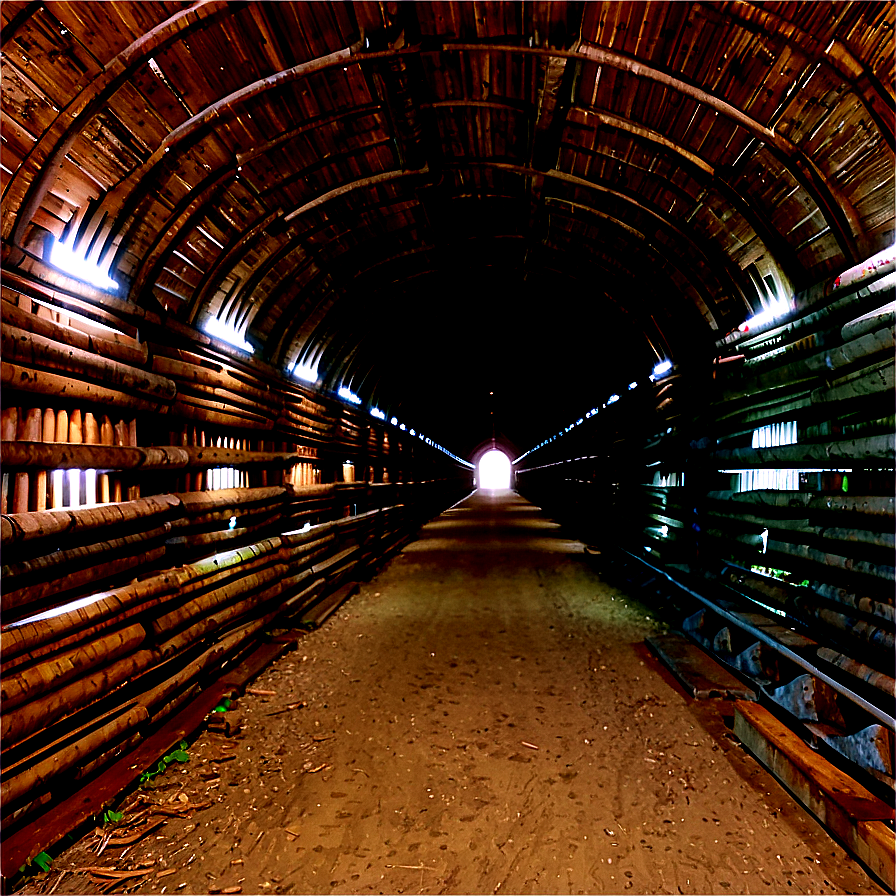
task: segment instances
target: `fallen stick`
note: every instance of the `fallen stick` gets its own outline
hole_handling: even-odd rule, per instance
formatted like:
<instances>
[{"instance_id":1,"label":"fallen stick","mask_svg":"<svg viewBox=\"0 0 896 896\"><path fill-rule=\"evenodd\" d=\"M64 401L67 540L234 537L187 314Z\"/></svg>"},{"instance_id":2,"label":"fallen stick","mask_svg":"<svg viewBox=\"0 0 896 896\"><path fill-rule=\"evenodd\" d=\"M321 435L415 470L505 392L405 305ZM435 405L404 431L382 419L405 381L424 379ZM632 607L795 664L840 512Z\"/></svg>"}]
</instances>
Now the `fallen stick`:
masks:
<instances>
[{"instance_id":1,"label":"fallen stick","mask_svg":"<svg viewBox=\"0 0 896 896\"><path fill-rule=\"evenodd\" d=\"M292 703L286 706L285 708L272 712L265 714L268 716L275 716L286 712L295 710L307 706L307 702L301 701L300 702Z\"/></svg>"},{"instance_id":2,"label":"fallen stick","mask_svg":"<svg viewBox=\"0 0 896 896\"><path fill-rule=\"evenodd\" d=\"M112 838L107 841L107 846L124 846L136 842L142 838L147 834L155 830L165 823L163 818L153 823L150 823L141 829L129 835L121 837Z\"/></svg>"},{"instance_id":3,"label":"fallen stick","mask_svg":"<svg viewBox=\"0 0 896 896\"><path fill-rule=\"evenodd\" d=\"M390 868L398 868L412 870L424 870L435 871L436 869L421 865L388 864L386 864L385 867Z\"/></svg>"},{"instance_id":4,"label":"fallen stick","mask_svg":"<svg viewBox=\"0 0 896 896\"><path fill-rule=\"evenodd\" d=\"M140 870L119 870L112 868L90 866L73 870L83 873L88 873L94 876L108 879L123 880L130 877L151 874L155 869L152 868Z\"/></svg>"}]
</instances>

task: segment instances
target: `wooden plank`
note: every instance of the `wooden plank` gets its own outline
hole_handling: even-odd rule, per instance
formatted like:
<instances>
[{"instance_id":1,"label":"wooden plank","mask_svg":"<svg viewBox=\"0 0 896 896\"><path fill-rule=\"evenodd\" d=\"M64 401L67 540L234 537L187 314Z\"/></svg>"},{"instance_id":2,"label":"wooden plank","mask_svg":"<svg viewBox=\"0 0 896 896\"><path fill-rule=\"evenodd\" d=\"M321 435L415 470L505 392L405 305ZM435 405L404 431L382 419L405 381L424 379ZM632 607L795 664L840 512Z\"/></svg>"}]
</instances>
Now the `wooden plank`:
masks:
<instances>
[{"instance_id":1,"label":"wooden plank","mask_svg":"<svg viewBox=\"0 0 896 896\"><path fill-rule=\"evenodd\" d=\"M731 673L699 647L684 637L676 634L654 635L646 640L647 645L670 670L684 687L695 699L722 698L750 700L756 700L756 693L744 684Z\"/></svg>"},{"instance_id":2,"label":"wooden plank","mask_svg":"<svg viewBox=\"0 0 896 896\"><path fill-rule=\"evenodd\" d=\"M85 785L60 804L54 806L46 813L4 839L0 866L4 877L9 878L32 856L50 847L64 836L98 813L131 783L139 773L147 768L170 747L193 733L227 690L222 684L206 689L184 709L132 751L127 752L95 780Z\"/></svg>"},{"instance_id":3,"label":"wooden plank","mask_svg":"<svg viewBox=\"0 0 896 896\"><path fill-rule=\"evenodd\" d=\"M272 662L295 645L297 637L260 644L237 666L202 691L183 709L134 749L127 752L95 780L85 785L60 804L54 806L43 815L4 839L0 867L3 877L8 879L31 857L55 844L67 833L75 829L107 806L133 782L139 773L149 767L172 746L192 736L200 727L207 716L226 694L239 691Z\"/></svg>"},{"instance_id":4,"label":"wooden plank","mask_svg":"<svg viewBox=\"0 0 896 896\"><path fill-rule=\"evenodd\" d=\"M301 620L302 624L318 627L323 624L330 615L343 603L359 589L359 582L349 582L339 588L334 592L317 603L307 611Z\"/></svg>"},{"instance_id":5,"label":"wooden plank","mask_svg":"<svg viewBox=\"0 0 896 896\"><path fill-rule=\"evenodd\" d=\"M735 705L734 732L744 745L785 787L805 807L889 888L889 892L896 892L896 866L893 861L896 850L896 836L885 822L894 820L894 807L878 798L814 751L766 709L755 703L739 701Z\"/></svg>"}]
</instances>

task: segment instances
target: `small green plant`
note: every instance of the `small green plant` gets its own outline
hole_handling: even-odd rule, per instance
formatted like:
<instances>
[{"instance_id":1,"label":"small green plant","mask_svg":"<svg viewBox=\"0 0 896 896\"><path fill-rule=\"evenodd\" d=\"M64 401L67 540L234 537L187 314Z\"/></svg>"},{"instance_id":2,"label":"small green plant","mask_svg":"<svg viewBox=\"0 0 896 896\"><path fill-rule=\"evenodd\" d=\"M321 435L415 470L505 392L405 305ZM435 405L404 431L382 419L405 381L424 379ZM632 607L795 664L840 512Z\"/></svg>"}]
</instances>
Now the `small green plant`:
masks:
<instances>
[{"instance_id":1,"label":"small green plant","mask_svg":"<svg viewBox=\"0 0 896 896\"><path fill-rule=\"evenodd\" d=\"M102 826L105 827L118 824L123 818L123 813L113 811L113 810L108 809L104 811L102 821Z\"/></svg>"},{"instance_id":2,"label":"small green plant","mask_svg":"<svg viewBox=\"0 0 896 896\"><path fill-rule=\"evenodd\" d=\"M156 767L148 769L141 774L139 780L140 785L144 785L165 771L169 765L175 762L184 762L189 761L189 755L186 749L188 745L186 741L181 741L178 748L176 748L159 760Z\"/></svg>"},{"instance_id":3,"label":"small green plant","mask_svg":"<svg viewBox=\"0 0 896 896\"><path fill-rule=\"evenodd\" d=\"M41 872L45 872L49 871L53 858L47 853L43 851L33 858L29 860L18 869L21 874L27 874L34 871L35 867Z\"/></svg>"},{"instance_id":4,"label":"small green plant","mask_svg":"<svg viewBox=\"0 0 896 896\"><path fill-rule=\"evenodd\" d=\"M220 713L227 712L232 704L232 700L228 698L223 698L219 705L214 708L213 712L218 712Z\"/></svg>"},{"instance_id":5,"label":"small green plant","mask_svg":"<svg viewBox=\"0 0 896 896\"><path fill-rule=\"evenodd\" d=\"M767 576L769 576L783 581L792 574L784 570L753 564L751 566L751 570Z\"/></svg>"}]
</instances>

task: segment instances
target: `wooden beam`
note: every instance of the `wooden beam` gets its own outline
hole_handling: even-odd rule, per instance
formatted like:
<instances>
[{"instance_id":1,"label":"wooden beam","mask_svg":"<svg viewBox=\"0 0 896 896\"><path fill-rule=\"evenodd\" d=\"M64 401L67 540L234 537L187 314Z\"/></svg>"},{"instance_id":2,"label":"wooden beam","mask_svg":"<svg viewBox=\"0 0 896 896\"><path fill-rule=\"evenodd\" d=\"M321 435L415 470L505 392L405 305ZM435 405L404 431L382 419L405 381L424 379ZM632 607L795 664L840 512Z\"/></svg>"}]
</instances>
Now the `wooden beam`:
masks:
<instances>
[{"instance_id":1,"label":"wooden beam","mask_svg":"<svg viewBox=\"0 0 896 896\"><path fill-rule=\"evenodd\" d=\"M884 822L894 820L894 806L879 799L811 749L793 732L759 704L739 701L735 705L735 733L744 745L826 828L832 832L893 892L896 885L894 866L895 843L893 831Z\"/></svg>"}]
</instances>

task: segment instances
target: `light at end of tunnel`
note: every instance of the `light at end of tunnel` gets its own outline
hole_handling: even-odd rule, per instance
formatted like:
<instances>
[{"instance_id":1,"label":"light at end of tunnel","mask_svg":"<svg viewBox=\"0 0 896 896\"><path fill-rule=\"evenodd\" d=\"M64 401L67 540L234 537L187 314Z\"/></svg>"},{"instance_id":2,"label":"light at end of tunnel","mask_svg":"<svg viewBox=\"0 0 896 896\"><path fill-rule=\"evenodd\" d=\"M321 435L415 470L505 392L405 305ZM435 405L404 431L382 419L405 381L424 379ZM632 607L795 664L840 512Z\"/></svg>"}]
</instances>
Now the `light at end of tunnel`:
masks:
<instances>
[{"instance_id":1,"label":"light at end of tunnel","mask_svg":"<svg viewBox=\"0 0 896 896\"><path fill-rule=\"evenodd\" d=\"M506 454L499 450L494 449L485 453L480 460L478 466L478 479L479 487L483 489L510 489L511 463Z\"/></svg>"}]
</instances>

